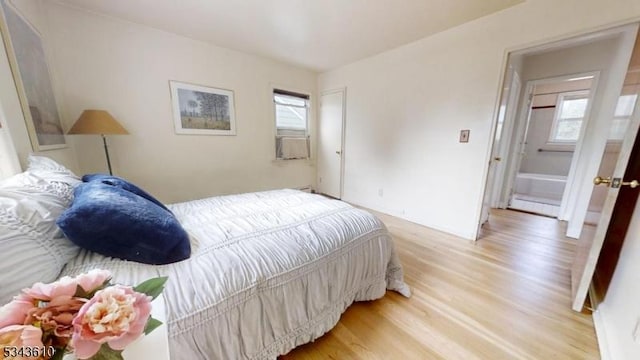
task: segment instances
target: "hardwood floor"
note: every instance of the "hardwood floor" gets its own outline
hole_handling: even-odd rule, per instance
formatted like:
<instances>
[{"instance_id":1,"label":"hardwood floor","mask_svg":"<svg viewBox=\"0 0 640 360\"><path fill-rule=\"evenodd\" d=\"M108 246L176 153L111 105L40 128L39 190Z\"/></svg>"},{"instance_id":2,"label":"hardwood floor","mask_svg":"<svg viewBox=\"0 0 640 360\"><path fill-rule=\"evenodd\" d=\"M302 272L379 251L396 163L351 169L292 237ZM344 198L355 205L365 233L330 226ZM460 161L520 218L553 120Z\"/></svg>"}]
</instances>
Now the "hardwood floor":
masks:
<instances>
[{"instance_id":1,"label":"hardwood floor","mask_svg":"<svg viewBox=\"0 0 640 360\"><path fill-rule=\"evenodd\" d=\"M394 292L387 292L384 298L375 301L355 303L343 314L337 327L314 342L300 347L280 358L289 359L599 359L599 353L591 315L571 312L570 285L570 271L574 248L574 240L564 238L565 226L554 219L506 210L492 210L491 222L483 227L483 238L475 243L383 214L377 214L387 225L394 238L397 250L404 266L405 280L412 288L413 296L407 299Z\"/></svg>"}]
</instances>

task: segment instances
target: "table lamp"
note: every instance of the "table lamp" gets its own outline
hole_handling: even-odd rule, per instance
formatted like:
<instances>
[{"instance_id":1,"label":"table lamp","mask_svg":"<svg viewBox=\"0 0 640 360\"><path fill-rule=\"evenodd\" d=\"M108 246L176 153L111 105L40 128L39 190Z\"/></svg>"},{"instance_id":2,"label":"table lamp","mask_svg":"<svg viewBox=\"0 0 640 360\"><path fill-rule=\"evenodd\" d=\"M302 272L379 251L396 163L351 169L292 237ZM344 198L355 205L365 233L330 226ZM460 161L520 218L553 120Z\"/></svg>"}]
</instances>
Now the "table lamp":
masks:
<instances>
[{"instance_id":1,"label":"table lamp","mask_svg":"<svg viewBox=\"0 0 640 360\"><path fill-rule=\"evenodd\" d=\"M104 110L85 110L83 112L67 134L74 135L101 135L103 140L104 148L108 167L110 175L113 175L106 139L106 135L125 135L130 133L110 114Z\"/></svg>"}]
</instances>

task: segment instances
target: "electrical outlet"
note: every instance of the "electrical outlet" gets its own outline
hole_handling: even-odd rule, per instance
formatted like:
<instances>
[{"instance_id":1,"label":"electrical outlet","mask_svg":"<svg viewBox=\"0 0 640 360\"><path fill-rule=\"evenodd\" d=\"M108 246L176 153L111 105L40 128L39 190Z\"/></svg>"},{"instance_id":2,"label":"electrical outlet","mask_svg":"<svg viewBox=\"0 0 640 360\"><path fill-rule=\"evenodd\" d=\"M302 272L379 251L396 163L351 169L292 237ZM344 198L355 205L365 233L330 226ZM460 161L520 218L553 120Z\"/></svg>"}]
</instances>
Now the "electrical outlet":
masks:
<instances>
[{"instance_id":1,"label":"electrical outlet","mask_svg":"<svg viewBox=\"0 0 640 360\"><path fill-rule=\"evenodd\" d=\"M378 190L378 195L379 197L383 197L383 190L384 189L380 188Z\"/></svg>"}]
</instances>

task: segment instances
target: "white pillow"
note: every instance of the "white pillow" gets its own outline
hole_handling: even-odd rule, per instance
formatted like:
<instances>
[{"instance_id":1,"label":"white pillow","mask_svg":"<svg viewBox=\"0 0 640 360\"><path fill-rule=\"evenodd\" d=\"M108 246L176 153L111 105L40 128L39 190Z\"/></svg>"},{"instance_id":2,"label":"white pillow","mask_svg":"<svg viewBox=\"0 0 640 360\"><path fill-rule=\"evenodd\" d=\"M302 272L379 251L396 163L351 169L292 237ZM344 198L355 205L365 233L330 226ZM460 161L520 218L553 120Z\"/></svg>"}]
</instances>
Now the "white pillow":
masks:
<instances>
[{"instance_id":1,"label":"white pillow","mask_svg":"<svg viewBox=\"0 0 640 360\"><path fill-rule=\"evenodd\" d=\"M41 156L29 155L28 160L28 167L27 171L35 174L49 182L62 182L68 184L73 187L82 182L81 178L76 175L71 171L62 165L49 158Z\"/></svg>"},{"instance_id":2,"label":"white pillow","mask_svg":"<svg viewBox=\"0 0 640 360\"><path fill-rule=\"evenodd\" d=\"M55 223L60 214L70 206L73 196L73 186L67 183L71 178L63 179L66 175L58 173L58 180L48 181L36 174L40 171L45 173L58 170L33 169L19 174L0 182L0 253L2 257L0 264L0 304L6 303L22 289L36 282L52 282L58 277L64 265L79 253L79 248L67 239Z\"/></svg>"}]
</instances>

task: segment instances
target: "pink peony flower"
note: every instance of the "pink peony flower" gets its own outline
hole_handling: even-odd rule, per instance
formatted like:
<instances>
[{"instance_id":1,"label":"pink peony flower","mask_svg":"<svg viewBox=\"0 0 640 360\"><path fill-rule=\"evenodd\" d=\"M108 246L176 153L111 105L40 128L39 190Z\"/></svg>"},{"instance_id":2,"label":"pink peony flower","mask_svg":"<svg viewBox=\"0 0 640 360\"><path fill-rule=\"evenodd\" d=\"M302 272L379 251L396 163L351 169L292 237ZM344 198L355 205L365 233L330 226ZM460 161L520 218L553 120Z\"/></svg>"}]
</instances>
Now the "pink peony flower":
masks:
<instances>
[{"instance_id":1,"label":"pink peony flower","mask_svg":"<svg viewBox=\"0 0 640 360\"><path fill-rule=\"evenodd\" d=\"M112 275L108 270L94 269L85 274L82 274L76 277L77 284L86 292L91 293L99 287L103 285L107 280L111 279Z\"/></svg>"},{"instance_id":2,"label":"pink peony flower","mask_svg":"<svg viewBox=\"0 0 640 360\"><path fill-rule=\"evenodd\" d=\"M11 325L0 329L0 349L4 349L6 347L37 347L41 348L44 346L42 340L42 332L39 328L29 325ZM18 357L17 359L37 359L37 357Z\"/></svg>"},{"instance_id":3,"label":"pink peony flower","mask_svg":"<svg viewBox=\"0 0 640 360\"><path fill-rule=\"evenodd\" d=\"M75 350L75 354L78 359L86 359L96 354L99 350L102 344L107 343L113 350L122 350L142 334L151 312L151 297L134 291L131 287L115 285L99 291L86 303L82 307L73 321L74 329L73 338L73 346Z\"/></svg>"},{"instance_id":4,"label":"pink peony flower","mask_svg":"<svg viewBox=\"0 0 640 360\"><path fill-rule=\"evenodd\" d=\"M36 300L49 301L54 298L60 296L72 296L75 294L77 286L77 281L73 278L66 276L50 284L45 284L40 282L36 283L30 288L22 290L24 294Z\"/></svg>"},{"instance_id":5,"label":"pink peony flower","mask_svg":"<svg viewBox=\"0 0 640 360\"><path fill-rule=\"evenodd\" d=\"M73 328L72 321L82 306L86 303L86 299L72 297L70 296L59 296L44 304L29 311L25 323L30 324L38 323L40 328L47 334L53 333L56 338L56 346L63 347L68 343L73 332Z\"/></svg>"},{"instance_id":6,"label":"pink peony flower","mask_svg":"<svg viewBox=\"0 0 640 360\"><path fill-rule=\"evenodd\" d=\"M105 270L95 269L87 273L73 278L68 276L63 277L56 281L50 284L36 283L29 289L24 289L23 293L34 299L45 301L49 301L59 296L73 296L76 292L78 286L82 287L83 290L89 293L95 290L111 278L111 273Z\"/></svg>"},{"instance_id":7,"label":"pink peony flower","mask_svg":"<svg viewBox=\"0 0 640 360\"><path fill-rule=\"evenodd\" d=\"M7 304L1 307L0 308L0 328L3 328L9 325L23 325L29 311L35 308L33 299L23 294L20 294Z\"/></svg>"}]
</instances>

